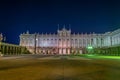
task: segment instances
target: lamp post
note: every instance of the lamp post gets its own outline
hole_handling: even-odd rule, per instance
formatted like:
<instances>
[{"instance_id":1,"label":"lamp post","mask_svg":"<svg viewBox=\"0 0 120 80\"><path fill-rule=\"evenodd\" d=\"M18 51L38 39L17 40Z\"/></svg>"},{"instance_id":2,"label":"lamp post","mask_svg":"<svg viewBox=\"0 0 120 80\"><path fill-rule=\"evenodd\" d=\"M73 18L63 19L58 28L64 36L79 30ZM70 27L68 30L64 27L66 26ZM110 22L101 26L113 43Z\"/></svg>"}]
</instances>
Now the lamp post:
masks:
<instances>
[{"instance_id":1,"label":"lamp post","mask_svg":"<svg viewBox=\"0 0 120 80\"><path fill-rule=\"evenodd\" d=\"M37 34L35 32L35 39L34 50L34 54L36 54L36 43L37 39L36 38Z\"/></svg>"},{"instance_id":2,"label":"lamp post","mask_svg":"<svg viewBox=\"0 0 120 80\"><path fill-rule=\"evenodd\" d=\"M3 56L1 47L3 38L2 32L0 35L0 56Z\"/></svg>"}]
</instances>

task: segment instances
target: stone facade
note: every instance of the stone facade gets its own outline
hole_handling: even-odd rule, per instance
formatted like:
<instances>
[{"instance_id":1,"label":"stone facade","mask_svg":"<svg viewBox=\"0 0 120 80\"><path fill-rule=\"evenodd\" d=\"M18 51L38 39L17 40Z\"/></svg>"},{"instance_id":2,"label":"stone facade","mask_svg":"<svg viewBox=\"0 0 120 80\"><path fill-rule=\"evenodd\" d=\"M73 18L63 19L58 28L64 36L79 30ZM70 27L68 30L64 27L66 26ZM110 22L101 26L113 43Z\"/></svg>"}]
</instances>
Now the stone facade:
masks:
<instances>
[{"instance_id":1,"label":"stone facade","mask_svg":"<svg viewBox=\"0 0 120 80\"><path fill-rule=\"evenodd\" d=\"M86 53L86 49L88 46L92 46L93 48L104 47L116 46L120 44L120 29L116 30L112 32L108 32L101 34L92 33L90 34L82 34L76 33L78 34L73 33L72 35L71 30L72 29L66 30L68 29L64 28L61 30L57 30L57 34L41 34L37 33L31 34L27 31L26 33L20 34L20 46L25 46L31 53L36 54L69 54L74 53L74 54L78 53L81 54Z\"/></svg>"}]
</instances>

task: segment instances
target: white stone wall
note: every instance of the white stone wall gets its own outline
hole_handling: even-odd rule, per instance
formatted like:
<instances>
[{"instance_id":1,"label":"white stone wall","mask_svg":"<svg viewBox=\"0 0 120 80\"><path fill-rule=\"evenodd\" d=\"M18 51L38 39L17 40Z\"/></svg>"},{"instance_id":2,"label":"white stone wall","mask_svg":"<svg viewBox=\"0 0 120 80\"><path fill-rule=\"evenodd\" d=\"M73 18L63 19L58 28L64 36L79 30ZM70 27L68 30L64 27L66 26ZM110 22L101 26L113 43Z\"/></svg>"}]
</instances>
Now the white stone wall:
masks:
<instances>
[{"instance_id":1,"label":"white stone wall","mask_svg":"<svg viewBox=\"0 0 120 80\"><path fill-rule=\"evenodd\" d=\"M120 44L120 31L119 29L112 32L108 32L104 34L94 34L96 33L88 34L78 34L80 33L74 34L76 33L72 34L71 35L71 30L66 30L64 27L62 30L58 30L58 33L57 34L32 34L26 33L25 35L25 33L20 35L20 45L22 46L31 47L35 47L35 39L36 41L36 47L50 47L65 48L71 47L74 48L86 48L87 46L100 47L104 47L115 46ZM36 37L34 36L36 35Z\"/></svg>"}]
</instances>

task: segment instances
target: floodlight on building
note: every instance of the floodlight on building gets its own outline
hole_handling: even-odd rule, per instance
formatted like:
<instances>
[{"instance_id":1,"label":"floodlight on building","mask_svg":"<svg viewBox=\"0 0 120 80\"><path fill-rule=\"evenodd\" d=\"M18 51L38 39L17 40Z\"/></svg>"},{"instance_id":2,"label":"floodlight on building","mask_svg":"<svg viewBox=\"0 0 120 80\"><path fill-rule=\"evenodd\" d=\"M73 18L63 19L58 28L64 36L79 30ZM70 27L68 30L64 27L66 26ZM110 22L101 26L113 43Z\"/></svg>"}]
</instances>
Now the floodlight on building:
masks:
<instances>
[{"instance_id":1,"label":"floodlight on building","mask_svg":"<svg viewBox=\"0 0 120 80\"><path fill-rule=\"evenodd\" d=\"M94 48L92 46L88 46L88 47L86 48L90 50Z\"/></svg>"}]
</instances>

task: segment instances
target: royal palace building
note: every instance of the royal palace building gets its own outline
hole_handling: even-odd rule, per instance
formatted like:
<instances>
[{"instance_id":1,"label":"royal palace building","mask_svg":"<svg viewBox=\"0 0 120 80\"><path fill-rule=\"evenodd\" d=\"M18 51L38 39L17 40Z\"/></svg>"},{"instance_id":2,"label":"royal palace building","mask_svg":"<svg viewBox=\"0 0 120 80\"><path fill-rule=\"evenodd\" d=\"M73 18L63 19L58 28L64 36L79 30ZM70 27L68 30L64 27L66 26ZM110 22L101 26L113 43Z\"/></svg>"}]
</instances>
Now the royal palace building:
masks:
<instances>
[{"instance_id":1,"label":"royal palace building","mask_svg":"<svg viewBox=\"0 0 120 80\"><path fill-rule=\"evenodd\" d=\"M72 29L68 29L64 28L60 30L58 29L56 34L41 34L37 33L31 34L27 31L26 33L20 34L20 46L25 46L31 53L36 54L66 54L77 53L82 54L86 53L86 48L90 46L94 48L96 48L115 46L120 45L120 29L114 30L116 31L106 32L102 34L91 33L89 34L85 33L87 34L73 33L72 35L71 30Z\"/></svg>"}]
</instances>

